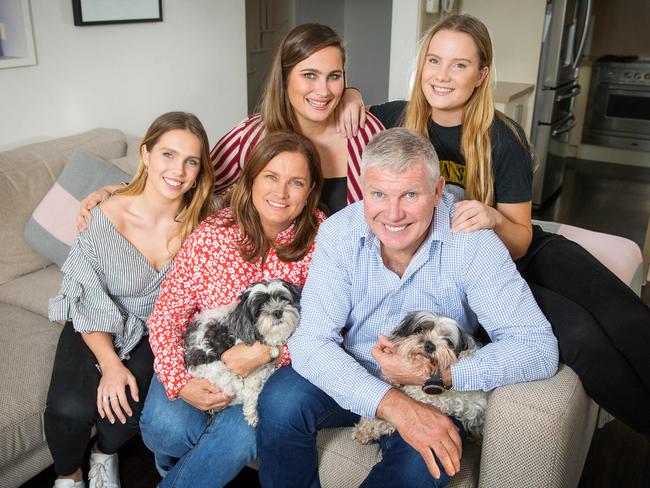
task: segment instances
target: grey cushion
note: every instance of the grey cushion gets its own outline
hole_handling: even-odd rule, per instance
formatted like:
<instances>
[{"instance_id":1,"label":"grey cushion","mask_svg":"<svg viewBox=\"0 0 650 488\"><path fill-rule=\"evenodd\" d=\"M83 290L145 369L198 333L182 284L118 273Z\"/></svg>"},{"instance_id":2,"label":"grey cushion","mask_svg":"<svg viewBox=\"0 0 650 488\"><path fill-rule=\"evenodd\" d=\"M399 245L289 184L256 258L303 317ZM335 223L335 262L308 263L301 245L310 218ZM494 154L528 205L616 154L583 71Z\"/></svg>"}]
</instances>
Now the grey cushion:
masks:
<instances>
[{"instance_id":1,"label":"grey cushion","mask_svg":"<svg viewBox=\"0 0 650 488\"><path fill-rule=\"evenodd\" d=\"M48 312L48 299L56 295L60 287L63 276L59 269L55 264L48 267L22 276L0 286L0 302L22 308L47 318Z\"/></svg>"},{"instance_id":2,"label":"grey cushion","mask_svg":"<svg viewBox=\"0 0 650 488\"><path fill-rule=\"evenodd\" d=\"M76 235L75 224L75 219L78 213L80 201L91 191L110 184L117 184L131 179L129 175L122 171L112 164L82 150L76 150L65 166L59 178L37 207L25 227L25 239L35 251L48 258L60 267L65 260Z\"/></svg>"},{"instance_id":3,"label":"grey cushion","mask_svg":"<svg viewBox=\"0 0 650 488\"><path fill-rule=\"evenodd\" d=\"M0 220L2 227L0 234L0 284L5 283L14 278L39 269L51 264L50 260L34 251L24 239L24 228L34 209L53 185L74 149L83 148L101 158L107 159L123 157L126 150L125 136L121 131L112 129L96 129L85 133L25 146L0 153Z\"/></svg>"}]
</instances>

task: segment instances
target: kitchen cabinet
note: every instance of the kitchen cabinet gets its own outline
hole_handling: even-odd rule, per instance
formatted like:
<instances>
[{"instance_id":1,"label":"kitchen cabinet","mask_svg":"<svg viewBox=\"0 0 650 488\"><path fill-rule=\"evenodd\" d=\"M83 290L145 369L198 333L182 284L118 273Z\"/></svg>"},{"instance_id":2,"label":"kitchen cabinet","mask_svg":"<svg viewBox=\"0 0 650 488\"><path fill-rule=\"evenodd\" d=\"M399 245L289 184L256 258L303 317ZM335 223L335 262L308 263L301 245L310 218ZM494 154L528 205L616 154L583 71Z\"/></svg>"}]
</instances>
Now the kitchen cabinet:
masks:
<instances>
[{"instance_id":1,"label":"kitchen cabinet","mask_svg":"<svg viewBox=\"0 0 650 488\"><path fill-rule=\"evenodd\" d=\"M527 137L530 137L530 128L526 127L526 123L531 97L534 92L534 84L525 83L505 82L500 81L496 83L494 98L496 109L504 113L520 125L521 125L525 132Z\"/></svg>"}]
</instances>

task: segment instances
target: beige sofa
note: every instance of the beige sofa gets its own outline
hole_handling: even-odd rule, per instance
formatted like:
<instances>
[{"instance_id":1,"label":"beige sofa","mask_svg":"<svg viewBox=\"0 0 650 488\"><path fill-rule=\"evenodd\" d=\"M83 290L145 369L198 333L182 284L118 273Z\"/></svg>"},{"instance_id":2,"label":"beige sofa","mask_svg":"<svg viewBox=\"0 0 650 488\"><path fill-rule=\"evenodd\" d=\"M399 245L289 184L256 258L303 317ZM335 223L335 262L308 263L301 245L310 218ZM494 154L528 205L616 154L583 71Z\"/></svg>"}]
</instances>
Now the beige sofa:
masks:
<instances>
[{"instance_id":1,"label":"beige sofa","mask_svg":"<svg viewBox=\"0 0 650 488\"><path fill-rule=\"evenodd\" d=\"M60 327L47 321L47 300L57 292L61 278L58 268L32 250L23 238L23 229L33 210L53 184L73 150L80 147L100 158L114 160L121 169L132 172L137 147L118 130L98 129L86 133L31 145L0 153L0 256L0 486L9 488L18 486L52 463L43 432L43 414L54 354ZM469 445L464 452L461 471L451 482L450 487L520 487L525 486L568 487L577 485L596 422L598 408L585 394L580 382L570 368L561 366L557 375L549 380L498 388L490 395L483 447ZM350 429L331 429L318 434L322 486L341 488L357 486L380 456L376 445L361 446L351 440Z\"/></svg>"}]
</instances>

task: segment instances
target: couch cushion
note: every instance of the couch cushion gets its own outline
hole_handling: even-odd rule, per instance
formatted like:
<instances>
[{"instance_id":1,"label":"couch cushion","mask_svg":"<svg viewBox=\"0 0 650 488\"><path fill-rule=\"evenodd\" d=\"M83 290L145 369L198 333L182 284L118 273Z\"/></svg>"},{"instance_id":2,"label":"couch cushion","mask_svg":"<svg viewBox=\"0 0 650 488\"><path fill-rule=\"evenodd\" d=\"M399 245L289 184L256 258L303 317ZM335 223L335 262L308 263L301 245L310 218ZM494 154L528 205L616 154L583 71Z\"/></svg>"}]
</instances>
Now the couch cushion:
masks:
<instances>
[{"instance_id":1,"label":"couch cushion","mask_svg":"<svg viewBox=\"0 0 650 488\"><path fill-rule=\"evenodd\" d=\"M0 398L0 471L13 461L14 457L41 448L44 442L43 425L43 415L56 347L61 329L61 325L49 323L45 318L22 309L0 303L0 344L2 348L2 354L0 358L0 383L2 387Z\"/></svg>"},{"instance_id":2,"label":"couch cushion","mask_svg":"<svg viewBox=\"0 0 650 488\"><path fill-rule=\"evenodd\" d=\"M58 179L36 208L25 227L25 240L40 254L47 257L57 265L62 266L76 237L75 221L79 210L80 201L92 190L111 184L115 184L131 180L130 176L109 162L102 160L83 150L76 150L70 158Z\"/></svg>"},{"instance_id":3,"label":"couch cushion","mask_svg":"<svg viewBox=\"0 0 650 488\"><path fill-rule=\"evenodd\" d=\"M0 284L5 283L13 278L47 266L51 260L36 253L24 239L23 234L25 225L36 206L50 189L59 175L74 149L81 148L103 159L118 158L124 156L126 149L125 135L120 131L112 129L96 129L85 133L21 147L0 153L0 220L2 227L0 234Z\"/></svg>"},{"instance_id":4,"label":"couch cushion","mask_svg":"<svg viewBox=\"0 0 650 488\"><path fill-rule=\"evenodd\" d=\"M63 276L59 269L56 265L51 265L44 269L33 272L15 279L10 282L0 286L0 302L26 309L33 313L40 315L47 318L48 313L48 302L50 298L56 295L60 287Z\"/></svg>"}]
</instances>

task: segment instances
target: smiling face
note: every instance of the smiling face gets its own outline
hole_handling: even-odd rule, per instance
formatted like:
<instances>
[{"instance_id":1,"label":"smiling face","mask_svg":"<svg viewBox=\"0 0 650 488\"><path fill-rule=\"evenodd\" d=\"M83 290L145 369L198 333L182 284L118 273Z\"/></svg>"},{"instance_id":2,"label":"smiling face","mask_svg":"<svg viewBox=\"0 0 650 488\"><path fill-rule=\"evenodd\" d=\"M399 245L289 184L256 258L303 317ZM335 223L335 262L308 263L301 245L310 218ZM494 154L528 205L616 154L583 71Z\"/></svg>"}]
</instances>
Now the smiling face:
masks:
<instances>
[{"instance_id":1,"label":"smiling face","mask_svg":"<svg viewBox=\"0 0 650 488\"><path fill-rule=\"evenodd\" d=\"M431 182L431 174L427 169L424 162L420 162L397 174L386 168L376 167L369 167L365 169L363 176L364 212L366 221L374 234L381 241L381 251L384 262L389 268L388 261L408 263L427 236L432 222L435 208L438 204L444 184L443 177L438 177L434 186Z\"/></svg>"},{"instance_id":2,"label":"smiling face","mask_svg":"<svg viewBox=\"0 0 650 488\"><path fill-rule=\"evenodd\" d=\"M201 143L198 137L190 131L181 129L174 129L163 134L149 152L144 144L141 148L141 153L144 163L147 168L147 180L145 186L145 193L155 194L169 200L181 200L184 193L190 189L198 176L201 165Z\"/></svg>"},{"instance_id":3,"label":"smiling face","mask_svg":"<svg viewBox=\"0 0 650 488\"><path fill-rule=\"evenodd\" d=\"M282 152L269 161L262 171L254 178L252 189L252 198L253 204L259 215L261 224L265 234L270 239L274 239L278 233L288 228L304 209L309 193L313 186L311 181L307 159L303 154L292 152Z\"/></svg>"},{"instance_id":4,"label":"smiling face","mask_svg":"<svg viewBox=\"0 0 650 488\"><path fill-rule=\"evenodd\" d=\"M343 61L341 52L338 47L330 46L316 52L294 66L287 77L287 95L299 124L304 128L306 124L321 123L328 120L339 102L344 90Z\"/></svg>"},{"instance_id":5,"label":"smiling face","mask_svg":"<svg viewBox=\"0 0 650 488\"><path fill-rule=\"evenodd\" d=\"M482 83L488 72L488 67L481 68L478 49L472 37L466 33L448 30L441 30L434 35L429 44L421 75L421 85L424 95L432 110L432 119L437 123L444 126L452 126L461 124L463 111L474 90Z\"/></svg>"}]
</instances>

